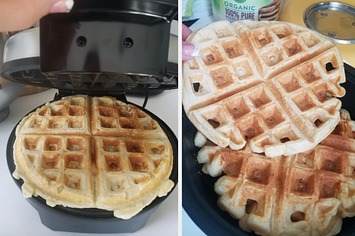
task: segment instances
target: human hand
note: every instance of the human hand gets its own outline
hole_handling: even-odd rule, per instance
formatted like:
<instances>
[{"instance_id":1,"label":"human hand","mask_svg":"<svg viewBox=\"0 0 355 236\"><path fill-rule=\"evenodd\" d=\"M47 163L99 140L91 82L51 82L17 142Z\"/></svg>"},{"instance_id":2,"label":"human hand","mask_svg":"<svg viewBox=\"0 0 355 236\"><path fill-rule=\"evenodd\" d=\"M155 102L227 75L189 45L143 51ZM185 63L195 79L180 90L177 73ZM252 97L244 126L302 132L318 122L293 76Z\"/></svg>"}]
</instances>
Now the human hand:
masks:
<instances>
[{"instance_id":1,"label":"human hand","mask_svg":"<svg viewBox=\"0 0 355 236\"><path fill-rule=\"evenodd\" d=\"M186 25L182 24L182 59L183 61L187 61L198 55L198 49L193 45L187 42L186 41L187 38L192 32Z\"/></svg>"},{"instance_id":2,"label":"human hand","mask_svg":"<svg viewBox=\"0 0 355 236\"><path fill-rule=\"evenodd\" d=\"M42 17L50 13L60 13L69 12L73 6L74 3L73 0L0 0L0 32L17 31L27 29L31 27Z\"/></svg>"}]
</instances>

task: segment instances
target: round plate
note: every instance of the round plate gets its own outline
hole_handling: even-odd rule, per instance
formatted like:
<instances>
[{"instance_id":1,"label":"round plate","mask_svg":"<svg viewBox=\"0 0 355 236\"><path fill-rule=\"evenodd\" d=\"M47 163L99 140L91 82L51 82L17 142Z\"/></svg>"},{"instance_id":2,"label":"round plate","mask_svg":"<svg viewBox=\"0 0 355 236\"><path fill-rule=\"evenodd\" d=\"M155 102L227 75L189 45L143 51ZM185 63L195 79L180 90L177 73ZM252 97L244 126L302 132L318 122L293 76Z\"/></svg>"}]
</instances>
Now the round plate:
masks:
<instances>
[{"instance_id":1,"label":"round plate","mask_svg":"<svg viewBox=\"0 0 355 236\"><path fill-rule=\"evenodd\" d=\"M343 3L337 2L319 2L309 7L304 13L304 21L308 28L312 29L326 36L335 42L343 44L355 44L355 7Z\"/></svg>"},{"instance_id":2,"label":"round plate","mask_svg":"<svg viewBox=\"0 0 355 236\"><path fill-rule=\"evenodd\" d=\"M239 226L238 221L219 209L217 205L217 195L214 191L214 184L217 179L201 172L202 165L199 164L196 159L196 155L199 149L194 146L194 138L196 131L195 127L190 122L185 114L183 114L182 121L182 125L183 129L182 134L182 183L182 201L184 209L199 228L207 235L251 235L255 236L257 234L243 231ZM337 236L350 236L354 234L355 217L343 219L342 231ZM355 69L346 65L346 70L347 82L342 85L347 91L351 91L355 91ZM354 95L350 92L349 92L341 99L343 103L343 108L347 109L350 113L352 118L355 118L355 110Z\"/></svg>"}]
</instances>

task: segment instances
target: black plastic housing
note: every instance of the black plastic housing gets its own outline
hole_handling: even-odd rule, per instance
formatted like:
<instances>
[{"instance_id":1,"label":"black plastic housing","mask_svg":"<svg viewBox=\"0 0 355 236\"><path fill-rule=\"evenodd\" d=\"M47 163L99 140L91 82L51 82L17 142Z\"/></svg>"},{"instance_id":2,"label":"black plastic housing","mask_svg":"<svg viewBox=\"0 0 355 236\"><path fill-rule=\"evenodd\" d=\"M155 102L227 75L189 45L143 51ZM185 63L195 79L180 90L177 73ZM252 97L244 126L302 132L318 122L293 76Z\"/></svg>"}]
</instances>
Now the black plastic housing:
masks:
<instances>
[{"instance_id":1,"label":"black plastic housing","mask_svg":"<svg viewBox=\"0 0 355 236\"><path fill-rule=\"evenodd\" d=\"M39 57L35 56L16 59L4 62L0 67L1 77L20 83L42 87L56 88L67 94L81 94L94 95L98 94L115 95L128 92L133 93L157 93L170 89L176 89L178 85L178 64L168 61L171 21L177 18L178 0L136 0L128 1L106 0L76 0L71 13L62 13L50 14L40 19L39 34Z\"/></svg>"},{"instance_id":2,"label":"black plastic housing","mask_svg":"<svg viewBox=\"0 0 355 236\"><path fill-rule=\"evenodd\" d=\"M164 76L166 72L166 68L169 48L170 30L170 23L163 18L135 13L107 10L108 11L82 12L73 12L69 14L50 14L40 20L40 59L41 71L49 77L63 73L77 74L92 73L113 73L137 75L145 75Z\"/></svg>"}]
</instances>

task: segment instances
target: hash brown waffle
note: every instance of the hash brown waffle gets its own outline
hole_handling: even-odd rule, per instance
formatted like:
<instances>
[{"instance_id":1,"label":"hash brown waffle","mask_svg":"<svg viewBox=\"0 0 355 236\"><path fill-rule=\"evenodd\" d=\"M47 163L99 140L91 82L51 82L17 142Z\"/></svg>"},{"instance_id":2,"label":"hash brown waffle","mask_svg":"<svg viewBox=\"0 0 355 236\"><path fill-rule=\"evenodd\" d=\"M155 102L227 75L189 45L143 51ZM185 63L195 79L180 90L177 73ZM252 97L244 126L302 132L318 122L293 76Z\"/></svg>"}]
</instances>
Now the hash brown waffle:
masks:
<instances>
[{"instance_id":1,"label":"hash brown waffle","mask_svg":"<svg viewBox=\"0 0 355 236\"><path fill-rule=\"evenodd\" d=\"M241 149L248 144L253 152L264 153L268 156L290 155L311 149L327 136L332 131L339 121L339 110L342 102L335 97L341 97L345 95L345 90L339 85L345 81L345 75L342 60L334 44L319 34L310 30L290 23L261 21L242 21L231 23L227 21L218 21L194 32L187 40L200 49L200 55L189 61L183 63L183 103L186 114L195 127L205 135L209 140L222 147L229 147L235 150Z\"/></svg>"},{"instance_id":2,"label":"hash brown waffle","mask_svg":"<svg viewBox=\"0 0 355 236\"><path fill-rule=\"evenodd\" d=\"M247 147L242 150L233 150L212 145L204 146L199 152L197 157L199 162L204 164L203 171L213 176L224 175L215 182L215 190L219 197L218 203L221 208L239 220L240 227L247 231L253 231L261 235L335 235L341 230L342 218L355 216L355 142L354 138L355 122L350 120L349 112L341 109L341 120L336 129L320 144L311 150L290 156L282 156L271 158L253 152Z\"/></svg>"},{"instance_id":3,"label":"hash brown waffle","mask_svg":"<svg viewBox=\"0 0 355 236\"><path fill-rule=\"evenodd\" d=\"M172 148L169 140L160 125L146 113L133 105L127 104L110 97L93 97L79 96L64 97L64 99L48 103L23 118L17 127L14 148L14 158L16 166L13 176L24 181L22 188L25 197L40 196L45 199L49 206L60 205L77 208L95 208L113 211L116 217L126 219L133 217L156 198L166 195L172 188L174 184L169 178L172 168Z\"/></svg>"}]
</instances>

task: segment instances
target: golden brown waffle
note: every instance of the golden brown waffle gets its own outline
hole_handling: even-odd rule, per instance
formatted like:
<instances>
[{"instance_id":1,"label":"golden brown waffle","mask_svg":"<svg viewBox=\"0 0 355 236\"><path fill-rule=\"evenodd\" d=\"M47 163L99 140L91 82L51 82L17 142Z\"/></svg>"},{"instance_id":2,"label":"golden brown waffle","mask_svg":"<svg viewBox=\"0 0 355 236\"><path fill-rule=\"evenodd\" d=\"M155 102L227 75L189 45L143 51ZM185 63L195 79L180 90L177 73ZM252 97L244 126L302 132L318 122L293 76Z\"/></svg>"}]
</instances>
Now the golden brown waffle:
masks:
<instances>
[{"instance_id":1,"label":"golden brown waffle","mask_svg":"<svg viewBox=\"0 0 355 236\"><path fill-rule=\"evenodd\" d=\"M132 105L127 104L123 102L112 99L106 98L106 99L95 97L93 100L92 110L93 109L92 131L94 135L107 136L128 136L140 138L165 138L165 133L161 131L159 124L144 112L140 109Z\"/></svg>"},{"instance_id":2,"label":"golden brown waffle","mask_svg":"<svg viewBox=\"0 0 355 236\"><path fill-rule=\"evenodd\" d=\"M242 21L231 23L227 21L219 21L194 32L187 40L199 48L200 55L189 61L183 63L183 103L186 114L190 120L209 140L222 147L230 147L235 150L241 149L248 144L253 152L264 153L268 156L290 155L311 149L327 136L334 128L339 120L340 99L335 98L345 95L345 90L339 85L345 81L345 75L342 60L334 44L319 34L310 30L290 23L261 21Z\"/></svg>"},{"instance_id":3,"label":"golden brown waffle","mask_svg":"<svg viewBox=\"0 0 355 236\"><path fill-rule=\"evenodd\" d=\"M215 191L220 195L218 203L221 208L239 220L240 227L247 231L254 231L258 234L267 235L335 235L341 230L342 218L355 216L355 142L354 138L355 122L351 120L347 111L342 110L342 119L334 132L312 150L294 155L269 158L263 155L253 153L250 149L236 150L214 146L203 146L198 155L198 161L204 164L204 172L216 176L223 174L215 184Z\"/></svg>"},{"instance_id":4,"label":"golden brown waffle","mask_svg":"<svg viewBox=\"0 0 355 236\"><path fill-rule=\"evenodd\" d=\"M14 177L23 179L22 191L25 197L42 196L50 206L60 205L77 208L97 208L112 211L116 217L127 219L135 215L156 198L166 195L172 188L174 184L169 178L172 168L172 148L169 140L159 124L146 113L133 105L126 104L111 97L71 96L46 104L24 118L17 127L14 149L14 158L16 166Z\"/></svg>"}]
</instances>

